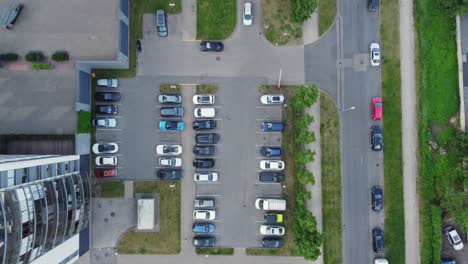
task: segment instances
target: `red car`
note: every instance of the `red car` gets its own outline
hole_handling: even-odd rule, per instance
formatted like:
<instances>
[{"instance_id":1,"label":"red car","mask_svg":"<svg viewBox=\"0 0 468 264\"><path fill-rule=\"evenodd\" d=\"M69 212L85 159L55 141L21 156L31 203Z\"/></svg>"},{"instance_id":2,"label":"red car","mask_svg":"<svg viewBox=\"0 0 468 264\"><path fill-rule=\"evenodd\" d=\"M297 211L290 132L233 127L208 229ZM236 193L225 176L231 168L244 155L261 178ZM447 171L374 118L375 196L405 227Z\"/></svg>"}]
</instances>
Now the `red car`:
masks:
<instances>
[{"instance_id":1,"label":"red car","mask_svg":"<svg viewBox=\"0 0 468 264\"><path fill-rule=\"evenodd\" d=\"M95 171L95 177L99 178L112 177L116 175L117 174L117 170L113 168L96 168Z\"/></svg>"},{"instance_id":2,"label":"red car","mask_svg":"<svg viewBox=\"0 0 468 264\"><path fill-rule=\"evenodd\" d=\"M380 120L382 117L382 113L383 109L382 100L380 97L374 97L373 99L372 97L371 112L371 116L372 120Z\"/></svg>"}]
</instances>

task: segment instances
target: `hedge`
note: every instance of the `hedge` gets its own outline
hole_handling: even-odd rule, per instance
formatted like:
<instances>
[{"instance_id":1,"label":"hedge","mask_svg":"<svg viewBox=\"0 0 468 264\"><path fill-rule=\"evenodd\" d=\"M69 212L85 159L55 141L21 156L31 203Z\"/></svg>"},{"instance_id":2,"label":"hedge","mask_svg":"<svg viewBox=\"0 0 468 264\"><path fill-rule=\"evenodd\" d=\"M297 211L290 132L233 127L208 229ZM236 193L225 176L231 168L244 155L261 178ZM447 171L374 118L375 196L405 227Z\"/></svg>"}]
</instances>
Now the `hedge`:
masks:
<instances>
[{"instance_id":1,"label":"hedge","mask_svg":"<svg viewBox=\"0 0 468 264\"><path fill-rule=\"evenodd\" d=\"M0 54L0 60L5 61L16 61L20 58L19 57L17 54L13 53L3 53L5 54Z\"/></svg>"},{"instance_id":2,"label":"hedge","mask_svg":"<svg viewBox=\"0 0 468 264\"><path fill-rule=\"evenodd\" d=\"M45 57L42 52L36 52L30 51L26 56L26 61L31 62L43 62L45 59Z\"/></svg>"},{"instance_id":3,"label":"hedge","mask_svg":"<svg viewBox=\"0 0 468 264\"><path fill-rule=\"evenodd\" d=\"M52 69L52 65L48 63L33 63L32 65L33 69L40 70L47 70Z\"/></svg>"},{"instance_id":4,"label":"hedge","mask_svg":"<svg viewBox=\"0 0 468 264\"><path fill-rule=\"evenodd\" d=\"M55 52L52 56L52 60L59 62L67 61L69 60L69 56L68 52L64 51L59 51Z\"/></svg>"}]
</instances>

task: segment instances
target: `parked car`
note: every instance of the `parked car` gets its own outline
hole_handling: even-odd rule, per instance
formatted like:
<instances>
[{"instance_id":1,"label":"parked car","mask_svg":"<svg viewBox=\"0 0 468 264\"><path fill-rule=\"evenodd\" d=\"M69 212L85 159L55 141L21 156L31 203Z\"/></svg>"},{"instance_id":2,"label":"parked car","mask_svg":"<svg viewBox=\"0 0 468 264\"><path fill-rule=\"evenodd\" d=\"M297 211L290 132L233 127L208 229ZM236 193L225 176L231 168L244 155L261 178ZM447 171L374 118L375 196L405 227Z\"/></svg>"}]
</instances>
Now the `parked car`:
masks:
<instances>
[{"instance_id":1,"label":"parked car","mask_svg":"<svg viewBox=\"0 0 468 264\"><path fill-rule=\"evenodd\" d=\"M216 112L214 108L195 108L194 110L194 114L195 118L211 118L215 117Z\"/></svg>"},{"instance_id":2,"label":"parked car","mask_svg":"<svg viewBox=\"0 0 468 264\"><path fill-rule=\"evenodd\" d=\"M374 12L376 11L379 5L379 0L368 0L368 7L369 11Z\"/></svg>"},{"instance_id":3,"label":"parked car","mask_svg":"<svg viewBox=\"0 0 468 264\"><path fill-rule=\"evenodd\" d=\"M260 150L260 154L266 157L280 156L282 155L282 151L281 147L262 147Z\"/></svg>"},{"instance_id":4,"label":"parked car","mask_svg":"<svg viewBox=\"0 0 468 264\"><path fill-rule=\"evenodd\" d=\"M158 36L162 37L166 37L168 34L168 32L166 22L166 15L164 10L160 9L158 10L156 10L156 24Z\"/></svg>"},{"instance_id":5,"label":"parked car","mask_svg":"<svg viewBox=\"0 0 468 264\"><path fill-rule=\"evenodd\" d=\"M181 167L182 165L182 160L181 158L173 157L161 157L163 158L159 158L159 165L165 167Z\"/></svg>"},{"instance_id":6,"label":"parked car","mask_svg":"<svg viewBox=\"0 0 468 264\"><path fill-rule=\"evenodd\" d=\"M279 236L283 236L285 233L285 228L281 226L267 225L261 225L260 228L260 234L265 235Z\"/></svg>"},{"instance_id":7,"label":"parked car","mask_svg":"<svg viewBox=\"0 0 468 264\"><path fill-rule=\"evenodd\" d=\"M371 197L372 203L372 209L377 212L381 211L383 206L383 194L382 190L379 186L375 186L371 188L372 199Z\"/></svg>"},{"instance_id":8,"label":"parked car","mask_svg":"<svg viewBox=\"0 0 468 264\"><path fill-rule=\"evenodd\" d=\"M264 214L264 219L267 224L276 223L283 223L284 215L281 213L272 212L268 212Z\"/></svg>"},{"instance_id":9,"label":"parked car","mask_svg":"<svg viewBox=\"0 0 468 264\"><path fill-rule=\"evenodd\" d=\"M371 127L371 146L372 150L377 151L381 151L383 148L383 138L382 131L380 127L380 126L375 125Z\"/></svg>"},{"instance_id":10,"label":"parked car","mask_svg":"<svg viewBox=\"0 0 468 264\"><path fill-rule=\"evenodd\" d=\"M113 166L117 165L117 157L115 156L99 156L95 158L95 164L98 166L107 166L111 165Z\"/></svg>"},{"instance_id":11,"label":"parked car","mask_svg":"<svg viewBox=\"0 0 468 264\"><path fill-rule=\"evenodd\" d=\"M281 238L279 237L264 237L262 240L262 246L265 248L281 248L283 244L283 242Z\"/></svg>"},{"instance_id":12,"label":"parked car","mask_svg":"<svg viewBox=\"0 0 468 264\"><path fill-rule=\"evenodd\" d=\"M456 264L456 261L454 259L448 258L443 258L445 259L441 259L441 264Z\"/></svg>"},{"instance_id":13,"label":"parked car","mask_svg":"<svg viewBox=\"0 0 468 264\"><path fill-rule=\"evenodd\" d=\"M194 233L213 233L215 230L215 225L210 223L203 223L197 222L199 223L193 223L192 229Z\"/></svg>"},{"instance_id":14,"label":"parked car","mask_svg":"<svg viewBox=\"0 0 468 264\"><path fill-rule=\"evenodd\" d=\"M379 66L380 64L380 45L377 43L371 43L370 46L370 54L371 60L370 62L372 66Z\"/></svg>"},{"instance_id":15,"label":"parked car","mask_svg":"<svg viewBox=\"0 0 468 264\"><path fill-rule=\"evenodd\" d=\"M118 107L115 105L96 105L96 114L117 114L118 112Z\"/></svg>"},{"instance_id":16,"label":"parked car","mask_svg":"<svg viewBox=\"0 0 468 264\"><path fill-rule=\"evenodd\" d=\"M113 79L109 78L110 79L97 79L97 85L100 86L111 88L117 88L118 86L118 81L117 79Z\"/></svg>"},{"instance_id":17,"label":"parked car","mask_svg":"<svg viewBox=\"0 0 468 264\"><path fill-rule=\"evenodd\" d=\"M209 51L220 52L224 50L224 45L222 42L214 41L201 41L200 44L200 50L204 52Z\"/></svg>"},{"instance_id":18,"label":"parked car","mask_svg":"<svg viewBox=\"0 0 468 264\"><path fill-rule=\"evenodd\" d=\"M285 211L287 206L286 207L287 203L286 200L279 198L257 198L255 201L255 207L260 210L269 211Z\"/></svg>"},{"instance_id":19,"label":"parked car","mask_svg":"<svg viewBox=\"0 0 468 264\"><path fill-rule=\"evenodd\" d=\"M262 122L261 128L263 132L280 132L284 130L284 125L280 122L270 122L264 121L266 122Z\"/></svg>"},{"instance_id":20,"label":"parked car","mask_svg":"<svg viewBox=\"0 0 468 264\"><path fill-rule=\"evenodd\" d=\"M214 182L218 180L218 173L216 172L198 172L194 174L194 181L197 182L204 182L202 181L209 182Z\"/></svg>"},{"instance_id":21,"label":"parked car","mask_svg":"<svg viewBox=\"0 0 468 264\"><path fill-rule=\"evenodd\" d=\"M209 236L211 237L194 237L193 240L193 246L198 247L214 247L216 244L216 239L217 238Z\"/></svg>"},{"instance_id":22,"label":"parked car","mask_svg":"<svg viewBox=\"0 0 468 264\"><path fill-rule=\"evenodd\" d=\"M284 170L285 164L283 161L279 160L261 160L260 163L260 168L263 170L272 170L279 171Z\"/></svg>"},{"instance_id":23,"label":"parked car","mask_svg":"<svg viewBox=\"0 0 468 264\"><path fill-rule=\"evenodd\" d=\"M95 96L96 101L101 101L116 102L121 100L121 96L120 92L97 92L96 91Z\"/></svg>"},{"instance_id":24,"label":"parked car","mask_svg":"<svg viewBox=\"0 0 468 264\"><path fill-rule=\"evenodd\" d=\"M447 239L454 249L458 251L464 248L464 245L456 229L452 226L449 226L444 229L445 236L446 234Z\"/></svg>"},{"instance_id":25,"label":"parked car","mask_svg":"<svg viewBox=\"0 0 468 264\"><path fill-rule=\"evenodd\" d=\"M161 155L179 155L182 153L183 149L181 145L157 145L156 148L156 154Z\"/></svg>"},{"instance_id":26,"label":"parked car","mask_svg":"<svg viewBox=\"0 0 468 264\"><path fill-rule=\"evenodd\" d=\"M183 173L182 170L178 169L162 169L157 171L157 177L161 180L179 180L183 177Z\"/></svg>"},{"instance_id":27,"label":"parked car","mask_svg":"<svg viewBox=\"0 0 468 264\"><path fill-rule=\"evenodd\" d=\"M245 26L249 26L252 25L253 14L252 13L252 3L250 2L246 2L244 3L243 12L243 23Z\"/></svg>"},{"instance_id":28,"label":"parked car","mask_svg":"<svg viewBox=\"0 0 468 264\"><path fill-rule=\"evenodd\" d=\"M285 100L285 96L281 94L267 94L261 96L260 100L262 104L283 104Z\"/></svg>"},{"instance_id":29,"label":"parked car","mask_svg":"<svg viewBox=\"0 0 468 264\"><path fill-rule=\"evenodd\" d=\"M373 249L375 253L383 253L384 249L384 238L383 231L379 228L377 227L372 230L373 244Z\"/></svg>"},{"instance_id":30,"label":"parked car","mask_svg":"<svg viewBox=\"0 0 468 264\"><path fill-rule=\"evenodd\" d=\"M158 98L159 103L164 104L177 104L182 102L182 97L181 95L169 94L160 94Z\"/></svg>"},{"instance_id":31,"label":"parked car","mask_svg":"<svg viewBox=\"0 0 468 264\"><path fill-rule=\"evenodd\" d=\"M94 120L93 118L92 124L97 128L115 128L117 123L117 120L114 118L95 118Z\"/></svg>"},{"instance_id":32,"label":"parked car","mask_svg":"<svg viewBox=\"0 0 468 264\"><path fill-rule=\"evenodd\" d=\"M196 120L198 121L193 121L192 126L193 129L196 130L205 130L217 128L216 127L217 124L215 120Z\"/></svg>"},{"instance_id":33,"label":"parked car","mask_svg":"<svg viewBox=\"0 0 468 264\"><path fill-rule=\"evenodd\" d=\"M109 154L118 152L118 147L117 143L94 143L92 147L93 153L98 154Z\"/></svg>"},{"instance_id":34,"label":"parked car","mask_svg":"<svg viewBox=\"0 0 468 264\"><path fill-rule=\"evenodd\" d=\"M283 173L279 172L268 171L264 171L259 173L259 181L261 182L265 182L278 183L282 181L284 176Z\"/></svg>"},{"instance_id":35,"label":"parked car","mask_svg":"<svg viewBox=\"0 0 468 264\"><path fill-rule=\"evenodd\" d=\"M219 142L220 138L219 134L215 133L200 133L196 135L196 143L199 144L216 144Z\"/></svg>"},{"instance_id":36,"label":"parked car","mask_svg":"<svg viewBox=\"0 0 468 264\"><path fill-rule=\"evenodd\" d=\"M193 166L196 168L212 168L214 167L215 163L214 159L194 159L193 162Z\"/></svg>"},{"instance_id":37,"label":"parked car","mask_svg":"<svg viewBox=\"0 0 468 264\"><path fill-rule=\"evenodd\" d=\"M371 116L372 120L380 120L382 117L383 110L382 99L379 97L374 97L373 99L372 97L371 110Z\"/></svg>"},{"instance_id":38,"label":"parked car","mask_svg":"<svg viewBox=\"0 0 468 264\"><path fill-rule=\"evenodd\" d=\"M193 214L193 218L196 220L215 220L216 216L216 211L214 210L194 210Z\"/></svg>"},{"instance_id":39,"label":"parked car","mask_svg":"<svg viewBox=\"0 0 468 264\"><path fill-rule=\"evenodd\" d=\"M159 121L159 128L164 131L169 130L184 131L185 125L186 124L182 121L160 120L162 121Z\"/></svg>"},{"instance_id":40,"label":"parked car","mask_svg":"<svg viewBox=\"0 0 468 264\"><path fill-rule=\"evenodd\" d=\"M196 155L214 155L214 154L216 151L216 147L212 145L204 146L199 146L197 145L193 147L193 153Z\"/></svg>"},{"instance_id":41,"label":"parked car","mask_svg":"<svg viewBox=\"0 0 468 264\"><path fill-rule=\"evenodd\" d=\"M160 112L161 116L166 117L181 117L184 115L184 111L183 107L162 107L160 110Z\"/></svg>"},{"instance_id":42,"label":"parked car","mask_svg":"<svg viewBox=\"0 0 468 264\"><path fill-rule=\"evenodd\" d=\"M215 102L215 95L211 94L200 94L198 95L194 95L193 98L193 103L196 105L207 105L214 104Z\"/></svg>"},{"instance_id":43,"label":"parked car","mask_svg":"<svg viewBox=\"0 0 468 264\"><path fill-rule=\"evenodd\" d=\"M112 177L116 175L117 175L117 171L115 168L107 167L105 168L97 168L94 170L96 179L97 178L103 178Z\"/></svg>"},{"instance_id":44,"label":"parked car","mask_svg":"<svg viewBox=\"0 0 468 264\"><path fill-rule=\"evenodd\" d=\"M214 208L215 206L215 200L210 198L197 198L199 199L195 199L194 206L196 208Z\"/></svg>"}]
</instances>

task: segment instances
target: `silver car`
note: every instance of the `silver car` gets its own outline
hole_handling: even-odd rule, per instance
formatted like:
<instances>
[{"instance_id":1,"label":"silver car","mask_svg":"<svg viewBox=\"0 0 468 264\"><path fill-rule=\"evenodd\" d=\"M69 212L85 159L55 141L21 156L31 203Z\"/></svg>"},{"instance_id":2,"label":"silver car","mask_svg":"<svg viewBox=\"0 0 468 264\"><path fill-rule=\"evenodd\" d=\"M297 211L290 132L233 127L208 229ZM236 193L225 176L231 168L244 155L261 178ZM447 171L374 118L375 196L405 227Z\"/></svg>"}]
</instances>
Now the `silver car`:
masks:
<instances>
[{"instance_id":1,"label":"silver car","mask_svg":"<svg viewBox=\"0 0 468 264\"><path fill-rule=\"evenodd\" d=\"M195 208L214 208L215 206L215 200L210 198L204 198L206 199L198 198L200 199L195 199Z\"/></svg>"},{"instance_id":2,"label":"silver car","mask_svg":"<svg viewBox=\"0 0 468 264\"><path fill-rule=\"evenodd\" d=\"M97 79L97 85L100 86L111 88L117 88L118 86L118 80L116 79Z\"/></svg>"}]
</instances>

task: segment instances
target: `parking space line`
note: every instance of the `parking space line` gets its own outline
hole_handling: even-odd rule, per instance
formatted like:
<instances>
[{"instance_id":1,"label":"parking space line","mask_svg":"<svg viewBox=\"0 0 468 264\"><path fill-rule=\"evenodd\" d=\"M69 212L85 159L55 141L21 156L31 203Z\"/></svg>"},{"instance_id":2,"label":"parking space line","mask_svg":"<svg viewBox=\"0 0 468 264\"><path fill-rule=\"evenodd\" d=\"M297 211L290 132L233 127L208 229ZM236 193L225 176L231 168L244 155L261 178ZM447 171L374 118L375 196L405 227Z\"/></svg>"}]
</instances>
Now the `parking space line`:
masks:
<instances>
[{"instance_id":1,"label":"parking space line","mask_svg":"<svg viewBox=\"0 0 468 264\"><path fill-rule=\"evenodd\" d=\"M97 131L120 131L125 129L115 128L96 128Z\"/></svg>"},{"instance_id":2,"label":"parking space line","mask_svg":"<svg viewBox=\"0 0 468 264\"><path fill-rule=\"evenodd\" d=\"M117 115L101 114L96 114L95 117L104 118L115 118L120 119L118 118L123 118L123 116Z\"/></svg>"},{"instance_id":3,"label":"parking space line","mask_svg":"<svg viewBox=\"0 0 468 264\"><path fill-rule=\"evenodd\" d=\"M206 195L200 194L196 194L195 197L221 197L221 195L217 194L204 194Z\"/></svg>"},{"instance_id":4,"label":"parking space line","mask_svg":"<svg viewBox=\"0 0 468 264\"><path fill-rule=\"evenodd\" d=\"M256 223L265 223L265 220L256 220Z\"/></svg>"},{"instance_id":5,"label":"parking space line","mask_svg":"<svg viewBox=\"0 0 468 264\"><path fill-rule=\"evenodd\" d=\"M217 181L216 182L204 181L199 181L194 183L199 184L221 184L221 182Z\"/></svg>"},{"instance_id":6,"label":"parking space line","mask_svg":"<svg viewBox=\"0 0 468 264\"><path fill-rule=\"evenodd\" d=\"M276 184L280 184L282 183L272 182L258 182L254 184L257 185L265 185Z\"/></svg>"},{"instance_id":7,"label":"parking space line","mask_svg":"<svg viewBox=\"0 0 468 264\"><path fill-rule=\"evenodd\" d=\"M267 132L259 131L255 133L258 134L266 134L264 133L269 134L280 134L283 132L279 131L269 131Z\"/></svg>"},{"instance_id":8,"label":"parking space line","mask_svg":"<svg viewBox=\"0 0 468 264\"><path fill-rule=\"evenodd\" d=\"M274 105L276 106L256 106L257 109L266 108L280 108L280 109L282 108L278 105Z\"/></svg>"}]
</instances>

